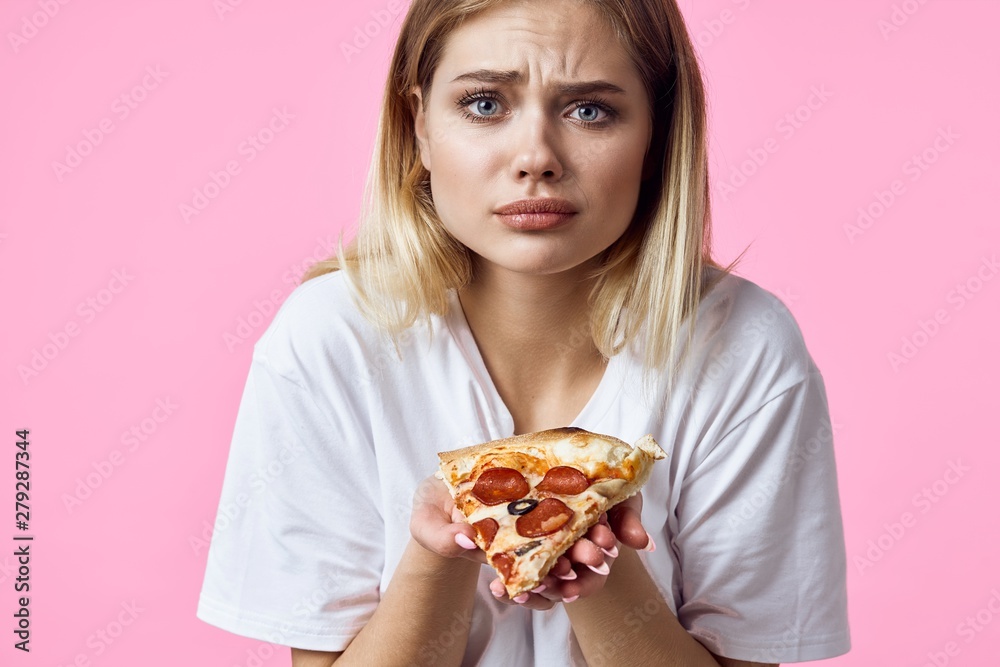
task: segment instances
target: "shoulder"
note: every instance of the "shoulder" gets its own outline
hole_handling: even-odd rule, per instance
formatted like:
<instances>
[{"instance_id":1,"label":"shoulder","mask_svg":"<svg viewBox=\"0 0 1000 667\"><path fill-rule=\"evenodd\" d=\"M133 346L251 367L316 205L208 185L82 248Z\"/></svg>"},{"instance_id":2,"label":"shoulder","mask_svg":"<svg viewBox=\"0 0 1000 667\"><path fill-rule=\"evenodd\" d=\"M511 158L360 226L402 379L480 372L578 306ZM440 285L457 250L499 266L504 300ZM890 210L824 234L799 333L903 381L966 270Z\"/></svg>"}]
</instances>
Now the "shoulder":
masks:
<instances>
[{"instance_id":1,"label":"shoulder","mask_svg":"<svg viewBox=\"0 0 1000 667\"><path fill-rule=\"evenodd\" d=\"M795 318L782 298L747 279L733 274L722 275L716 285L703 298L698 311L696 328L704 335L726 341L733 347L778 354L791 361L805 361L808 356L803 335Z\"/></svg>"},{"instance_id":2,"label":"shoulder","mask_svg":"<svg viewBox=\"0 0 1000 667\"><path fill-rule=\"evenodd\" d=\"M264 362L277 373L304 384L310 376L349 375L386 348L392 349L391 340L363 315L358 306L347 276L340 270L311 279L297 286L282 304L268 328L256 343L253 352L254 359Z\"/></svg>"},{"instance_id":3,"label":"shoulder","mask_svg":"<svg viewBox=\"0 0 1000 667\"><path fill-rule=\"evenodd\" d=\"M818 372L809 352L800 327L788 307L780 297L745 278L729 274L720 277L715 285L704 295L696 314L694 341L691 349L689 370L698 383L754 384L767 395L775 395L804 380L813 372Z\"/></svg>"}]
</instances>

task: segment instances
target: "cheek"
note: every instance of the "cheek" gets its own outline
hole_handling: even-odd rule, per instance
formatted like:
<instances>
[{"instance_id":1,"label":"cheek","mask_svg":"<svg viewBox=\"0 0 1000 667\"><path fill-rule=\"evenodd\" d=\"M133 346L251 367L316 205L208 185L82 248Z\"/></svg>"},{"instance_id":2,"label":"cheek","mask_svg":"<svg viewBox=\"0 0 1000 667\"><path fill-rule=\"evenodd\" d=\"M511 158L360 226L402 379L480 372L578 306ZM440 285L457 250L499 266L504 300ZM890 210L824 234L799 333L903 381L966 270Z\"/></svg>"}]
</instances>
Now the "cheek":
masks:
<instances>
[{"instance_id":1,"label":"cheek","mask_svg":"<svg viewBox=\"0 0 1000 667\"><path fill-rule=\"evenodd\" d=\"M592 193L589 198L590 202L595 208L600 209L605 218L624 219L624 225L631 219L633 210L638 199L645 146L617 146L608 146L602 150L594 152L582 172L582 183L586 192Z\"/></svg>"},{"instance_id":2,"label":"cheek","mask_svg":"<svg viewBox=\"0 0 1000 667\"><path fill-rule=\"evenodd\" d=\"M438 214L449 228L460 223L473 212L488 213L497 202L491 201L490 196L497 179L503 175L498 153L486 147L478 147L471 144L461 145L457 142L442 142L433 148L433 168L431 172L431 190Z\"/></svg>"}]
</instances>

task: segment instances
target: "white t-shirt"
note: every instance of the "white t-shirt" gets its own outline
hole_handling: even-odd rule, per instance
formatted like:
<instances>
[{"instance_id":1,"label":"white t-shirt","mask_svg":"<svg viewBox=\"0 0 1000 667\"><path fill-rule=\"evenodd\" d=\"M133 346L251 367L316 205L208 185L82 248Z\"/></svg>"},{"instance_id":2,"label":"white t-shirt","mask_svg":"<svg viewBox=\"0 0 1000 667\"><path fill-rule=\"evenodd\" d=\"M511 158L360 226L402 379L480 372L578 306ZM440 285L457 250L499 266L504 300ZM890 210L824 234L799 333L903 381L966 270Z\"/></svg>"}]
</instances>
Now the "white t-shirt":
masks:
<instances>
[{"instance_id":1,"label":"white t-shirt","mask_svg":"<svg viewBox=\"0 0 1000 667\"><path fill-rule=\"evenodd\" d=\"M295 288L254 348L251 367L236 422L197 617L231 632L289 647L341 652L372 615L408 542L412 496L419 481L437 470L439 452L513 435L513 420L490 379L454 291L449 314L414 327L401 338L402 359L354 306L344 274L335 271ZM639 553L679 622L711 651L726 657L763 662L798 662L839 656L850 649L846 599L846 559L830 419L823 379L808 353L796 321L778 298L743 278L727 275L699 304L694 346L674 391L638 392L640 361L631 350L612 357L594 395L571 425L634 442L648 432L668 452L643 490L643 523L659 546L654 553ZM483 566L464 665L488 667L586 665L561 604L544 613L496 602L487 587L496 572Z\"/></svg>"}]
</instances>

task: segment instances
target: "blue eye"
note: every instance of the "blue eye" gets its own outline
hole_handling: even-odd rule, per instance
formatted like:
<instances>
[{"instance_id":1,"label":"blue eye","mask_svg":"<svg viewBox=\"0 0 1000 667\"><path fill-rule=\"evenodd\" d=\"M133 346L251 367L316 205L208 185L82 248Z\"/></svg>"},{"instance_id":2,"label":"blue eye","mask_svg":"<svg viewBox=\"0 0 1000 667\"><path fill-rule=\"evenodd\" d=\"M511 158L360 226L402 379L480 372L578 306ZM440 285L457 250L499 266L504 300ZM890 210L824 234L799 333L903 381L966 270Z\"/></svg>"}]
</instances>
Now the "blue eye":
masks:
<instances>
[{"instance_id":1,"label":"blue eye","mask_svg":"<svg viewBox=\"0 0 1000 667\"><path fill-rule=\"evenodd\" d=\"M495 100L486 98L476 100L477 110L483 114L489 116L496 112L496 108L497 104ZM483 107L485 104L488 108L491 104L494 108L492 114L488 109L484 111Z\"/></svg>"},{"instance_id":2,"label":"blue eye","mask_svg":"<svg viewBox=\"0 0 1000 667\"><path fill-rule=\"evenodd\" d=\"M597 121L596 117L601 110L596 104L580 103L575 110L586 109L592 109L593 113L591 114L595 117L591 118L583 117L582 120L593 121Z\"/></svg>"},{"instance_id":3,"label":"blue eye","mask_svg":"<svg viewBox=\"0 0 1000 667\"><path fill-rule=\"evenodd\" d=\"M479 88L472 92L466 91L465 95L455 102L465 119L478 123L486 122L495 117L501 117L499 95L496 91ZM574 112L582 109L579 119L585 127L602 127L612 122L617 116L616 110L602 100L597 98L575 102ZM475 102L474 112L468 109ZM602 111L604 118L598 118Z\"/></svg>"}]
</instances>

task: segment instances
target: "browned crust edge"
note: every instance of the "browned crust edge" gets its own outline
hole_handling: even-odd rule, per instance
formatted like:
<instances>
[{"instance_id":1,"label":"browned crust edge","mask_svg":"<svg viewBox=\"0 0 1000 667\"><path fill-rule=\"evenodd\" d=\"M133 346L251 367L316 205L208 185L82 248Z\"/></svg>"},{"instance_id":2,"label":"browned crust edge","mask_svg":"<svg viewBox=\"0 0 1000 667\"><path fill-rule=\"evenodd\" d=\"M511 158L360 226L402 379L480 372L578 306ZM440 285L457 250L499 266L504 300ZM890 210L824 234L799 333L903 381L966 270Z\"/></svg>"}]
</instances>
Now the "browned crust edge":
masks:
<instances>
[{"instance_id":1,"label":"browned crust edge","mask_svg":"<svg viewBox=\"0 0 1000 667\"><path fill-rule=\"evenodd\" d=\"M543 446L548 443L555 442L574 435L582 435L631 447L628 443L612 436L592 432L576 427L562 427L518 435L490 441L484 443L450 451L437 453L442 463L449 464L457 460L471 456L478 456L494 450L515 448L524 444L535 446Z\"/></svg>"}]
</instances>

